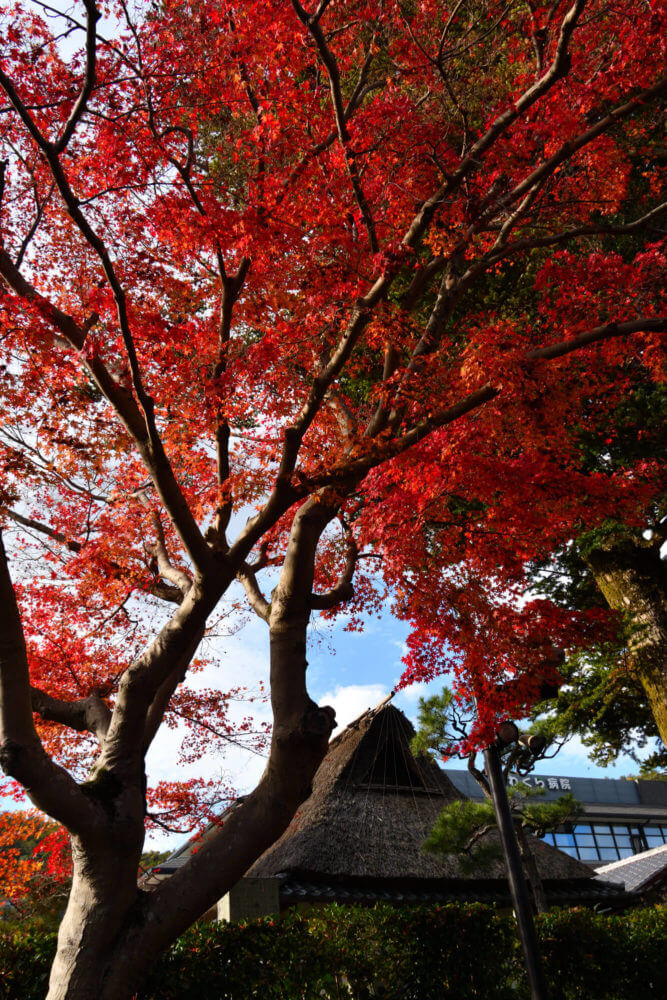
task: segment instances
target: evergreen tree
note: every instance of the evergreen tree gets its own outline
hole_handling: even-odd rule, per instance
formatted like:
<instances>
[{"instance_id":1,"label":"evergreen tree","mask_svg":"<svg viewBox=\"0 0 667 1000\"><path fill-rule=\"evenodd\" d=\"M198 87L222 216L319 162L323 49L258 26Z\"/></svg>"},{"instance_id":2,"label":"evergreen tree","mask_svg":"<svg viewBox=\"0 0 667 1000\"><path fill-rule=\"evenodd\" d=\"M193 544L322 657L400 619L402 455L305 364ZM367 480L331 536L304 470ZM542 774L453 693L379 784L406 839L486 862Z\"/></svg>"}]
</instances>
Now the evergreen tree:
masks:
<instances>
[{"instance_id":1,"label":"evergreen tree","mask_svg":"<svg viewBox=\"0 0 667 1000\"><path fill-rule=\"evenodd\" d=\"M468 769L484 793L485 801L480 803L469 800L452 802L441 812L424 844L424 849L434 853L459 855L463 870L472 871L482 869L502 854L496 839L489 841L485 835L497 827L496 818L487 776L476 764L476 751L467 755ZM530 885L537 912L543 912L547 907L545 893L529 844L528 836L540 837L579 814L579 804L571 793L561 796L555 803L536 800L544 791L519 781L507 789L524 871ZM451 754L451 747L467 737L474 712L473 706L459 702L448 688L444 688L441 694L419 700L419 727L412 743L412 752L446 759ZM534 735L526 733L521 735L519 743L501 750L506 785L510 772L516 771L525 776L537 760L544 755L546 748L541 740L536 741Z\"/></svg>"}]
</instances>

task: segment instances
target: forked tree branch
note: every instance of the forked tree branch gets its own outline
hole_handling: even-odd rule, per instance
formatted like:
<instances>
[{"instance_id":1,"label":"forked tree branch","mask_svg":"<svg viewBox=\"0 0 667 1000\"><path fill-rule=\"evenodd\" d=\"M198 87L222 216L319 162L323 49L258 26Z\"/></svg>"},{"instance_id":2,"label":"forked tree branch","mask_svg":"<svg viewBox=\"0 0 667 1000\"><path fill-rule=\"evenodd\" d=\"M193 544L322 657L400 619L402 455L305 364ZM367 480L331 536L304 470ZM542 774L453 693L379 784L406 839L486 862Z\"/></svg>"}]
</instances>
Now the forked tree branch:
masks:
<instances>
[{"instance_id":1,"label":"forked tree branch","mask_svg":"<svg viewBox=\"0 0 667 1000\"><path fill-rule=\"evenodd\" d=\"M564 142L558 150L544 161L510 191L495 202L493 206L476 221L474 228L479 229L490 219L503 209L518 201L546 177L552 175L561 164L572 158L574 154L611 128L617 122L627 119L645 104L649 103L667 91L667 77L663 77L628 100L623 105L618 105L606 114L601 116L595 124L582 133Z\"/></svg>"},{"instance_id":2,"label":"forked tree branch","mask_svg":"<svg viewBox=\"0 0 667 1000\"><path fill-rule=\"evenodd\" d=\"M436 430L476 410L500 394L500 388L488 384L469 393L455 403L431 414L415 424L401 436L380 444L373 450L357 458L349 459L327 472L313 476L303 482L302 487L310 491L335 486L341 486L350 481L357 482L372 469L394 457L404 453ZM602 325L563 342L526 352L525 359L527 363L544 360L548 361L573 353L593 344L639 332L661 332L667 330L667 317L645 317L639 319Z\"/></svg>"},{"instance_id":3,"label":"forked tree branch","mask_svg":"<svg viewBox=\"0 0 667 1000\"><path fill-rule=\"evenodd\" d=\"M494 120L487 130L471 147L455 171L450 174L442 186L424 202L405 233L402 242L404 246L415 249L430 226L437 211L449 196L460 187L467 176L481 165L481 158L501 137L513 123L551 89L569 70L570 61L568 47L578 20L586 4L586 0L576 0L563 19L553 60L547 71L519 97L509 109ZM370 321L373 309L387 295L397 273L387 269L382 272L365 296L356 301L344 333L328 362L315 378L307 399L292 425L286 428L284 444L274 493L280 494L280 488L289 485L304 436L318 413L329 388L347 362L363 331ZM245 547L246 538L250 543L246 553L259 536L256 532L263 519L261 512L248 525L242 541ZM297 0L292 0L297 16L311 30L322 32L318 24L311 29L309 16ZM327 65L327 70L335 74L337 68L334 59L331 67ZM272 495L269 504L277 504L280 496ZM382 418L379 414L376 421L381 430ZM326 55L320 49L323 61Z\"/></svg>"},{"instance_id":4,"label":"forked tree branch","mask_svg":"<svg viewBox=\"0 0 667 1000\"><path fill-rule=\"evenodd\" d=\"M109 395L103 384L98 385L130 430L177 530L195 566L202 570L211 566L211 553L183 495L163 446L156 424L154 401L145 389L128 316L126 296L105 243L88 222L72 189L60 159L61 148L47 139L38 128L10 78L0 68L0 83L21 120L46 161L72 221L99 260L115 300L119 326L128 359L136 401L126 398L122 407L118 407L119 386L106 374L104 381L107 391L113 382L113 390ZM43 305L42 313L77 350L82 350L86 335L75 322L38 294L20 274L3 250L0 274L16 294L34 304ZM69 140L83 111L94 82L94 59L92 65L92 77L88 79L91 64L89 59L86 81L62 137ZM86 0L88 18L87 49L94 43L96 12L93 0ZM126 422L130 400L134 404L131 422ZM88 365L94 378L93 365ZM69 333L63 329L62 320ZM98 360L97 368L103 367Z\"/></svg>"},{"instance_id":5,"label":"forked tree branch","mask_svg":"<svg viewBox=\"0 0 667 1000\"><path fill-rule=\"evenodd\" d=\"M329 79L331 99L339 142L343 153L348 174L356 202L365 225L371 251L374 255L380 250L373 213L363 188L355 152L351 148L351 136L347 126L346 109L341 87L340 73L336 59L328 44L319 22L327 4L321 5L315 15L308 15L298 0L292 0L292 5L299 19L312 36ZM366 73L371 59L370 48L365 60Z\"/></svg>"},{"instance_id":6,"label":"forked tree branch","mask_svg":"<svg viewBox=\"0 0 667 1000\"><path fill-rule=\"evenodd\" d=\"M471 146L459 165L447 178L438 190L424 202L419 212L415 217L403 240L406 246L416 248L432 221L434 216L449 195L459 188L464 179L481 165L481 158L498 140L516 120L552 89L554 85L568 73L570 67L569 44L577 23L586 5L586 0L576 0L561 22L559 38L553 59L547 71L516 100L510 109L496 117L484 134Z\"/></svg>"},{"instance_id":7,"label":"forked tree branch","mask_svg":"<svg viewBox=\"0 0 667 1000\"><path fill-rule=\"evenodd\" d=\"M353 579L359 556L358 549L351 528L342 518L341 522L347 543L347 552L345 565L336 586L327 592L322 594L312 593L310 600L310 607L314 610L329 610L344 602L351 600L354 595Z\"/></svg>"},{"instance_id":8,"label":"forked tree branch","mask_svg":"<svg viewBox=\"0 0 667 1000\"><path fill-rule=\"evenodd\" d=\"M95 0L84 0L87 18L86 23L86 67L83 87L66 123L60 137L55 144L55 150L58 155L65 150L75 130L78 123L85 111L96 82L96 23L101 18L101 14L96 8Z\"/></svg>"},{"instance_id":9,"label":"forked tree branch","mask_svg":"<svg viewBox=\"0 0 667 1000\"><path fill-rule=\"evenodd\" d=\"M158 571L163 578L178 588L182 596L186 595L192 584L192 579L186 572L175 567L170 558L167 550L162 522L158 511L151 507L149 502L142 492L138 497L143 505L149 508L151 521L157 539L155 543L146 546L147 551L156 558Z\"/></svg>"}]
</instances>

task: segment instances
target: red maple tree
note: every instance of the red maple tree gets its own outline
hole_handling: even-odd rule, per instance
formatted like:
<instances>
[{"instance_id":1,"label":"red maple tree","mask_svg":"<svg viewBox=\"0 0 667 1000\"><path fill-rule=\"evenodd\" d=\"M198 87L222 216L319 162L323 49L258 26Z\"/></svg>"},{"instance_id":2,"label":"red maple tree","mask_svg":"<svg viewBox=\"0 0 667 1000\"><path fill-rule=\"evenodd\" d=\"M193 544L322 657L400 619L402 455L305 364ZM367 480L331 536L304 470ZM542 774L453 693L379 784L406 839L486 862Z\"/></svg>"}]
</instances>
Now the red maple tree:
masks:
<instances>
[{"instance_id":1,"label":"red maple tree","mask_svg":"<svg viewBox=\"0 0 667 1000\"><path fill-rule=\"evenodd\" d=\"M71 869L68 838L65 829L45 819L35 810L0 813L0 905L5 911L4 916L9 918L13 915L30 916L49 907L54 902L59 906L63 905Z\"/></svg>"},{"instance_id":2,"label":"red maple tree","mask_svg":"<svg viewBox=\"0 0 667 1000\"><path fill-rule=\"evenodd\" d=\"M59 16L45 3L11 4L2 16L0 170L3 366L2 512L12 538L13 587L3 554L0 677L3 768L72 836L73 882L48 998L127 997L154 956L222 895L288 824L326 750L334 713L313 703L306 690L306 630L312 611L360 613L377 599L369 554L384 552L387 575L436 649L442 609L464 623L456 639L466 653L464 682L481 701L483 726L512 708L498 684L519 677L515 703L525 705L563 621L554 609L498 602L519 580L521 563L581 524L596 524L614 507L630 520L659 486L649 468L604 483L578 470L570 427L584 419L600 420L628 387L628 365L658 379L665 327L658 286L660 182L650 163L658 100L663 93L664 19L660 4L582 0L513 4L389 0L239 3L229 8L203 0L164 0L133 20L124 0L84 1ZM258 786L181 870L149 895L136 888L145 827L144 757L168 713L198 713L204 723L225 708L214 691L197 703L186 683L194 655L233 581L242 582L250 606L268 625L270 690L274 722L268 766ZM477 544L470 574L442 574L466 552L456 524L433 545L429 526L445 521L444 494L484 507L485 545ZM525 315L491 291L513 271L535 276ZM420 608L413 583L424 569L427 592ZM639 234L647 244L629 256L624 240Z\"/></svg>"}]
</instances>

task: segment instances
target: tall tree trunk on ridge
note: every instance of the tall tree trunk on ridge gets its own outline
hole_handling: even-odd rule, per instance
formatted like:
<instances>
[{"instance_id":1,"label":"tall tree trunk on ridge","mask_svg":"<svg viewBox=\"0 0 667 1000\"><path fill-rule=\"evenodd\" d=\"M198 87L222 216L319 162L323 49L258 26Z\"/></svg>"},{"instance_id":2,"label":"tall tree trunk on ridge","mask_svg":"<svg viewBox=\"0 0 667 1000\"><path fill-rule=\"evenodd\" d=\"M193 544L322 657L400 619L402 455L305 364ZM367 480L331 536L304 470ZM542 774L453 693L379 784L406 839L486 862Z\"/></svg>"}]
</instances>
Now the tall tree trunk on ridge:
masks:
<instances>
[{"instance_id":1,"label":"tall tree trunk on ridge","mask_svg":"<svg viewBox=\"0 0 667 1000\"><path fill-rule=\"evenodd\" d=\"M587 560L600 590L610 608L623 614L625 633L633 665L646 692L663 743L667 744L667 574L656 545L640 545L629 540L619 544L593 550Z\"/></svg>"}]
</instances>

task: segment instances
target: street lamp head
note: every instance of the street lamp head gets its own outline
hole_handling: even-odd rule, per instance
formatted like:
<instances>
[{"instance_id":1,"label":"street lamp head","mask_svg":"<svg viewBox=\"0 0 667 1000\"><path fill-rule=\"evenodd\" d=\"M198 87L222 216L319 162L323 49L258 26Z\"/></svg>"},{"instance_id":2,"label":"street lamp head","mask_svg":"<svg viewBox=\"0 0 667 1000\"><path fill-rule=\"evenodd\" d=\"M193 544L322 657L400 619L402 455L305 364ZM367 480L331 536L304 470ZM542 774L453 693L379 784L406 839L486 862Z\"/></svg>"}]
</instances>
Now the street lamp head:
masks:
<instances>
[{"instance_id":1,"label":"street lamp head","mask_svg":"<svg viewBox=\"0 0 667 1000\"><path fill-rule=\"evenodd\" d=\"M509 746L517 741L519 737L519 731L517 726L510 720L499 725L496 733L497 741L503 746Z\"/></svg>"},{"instance_id":2,"label":"street lamp head","mask_svg":"<svg viewBox=\"0 0 667 1000\"><path fill-rule=\"evenodd\" d=\"M520 744L526 747L534 757L540 756L545 750L548 742L544 736L536 734L522 734L519 738Z\"/></svg>"}]
</instances>

